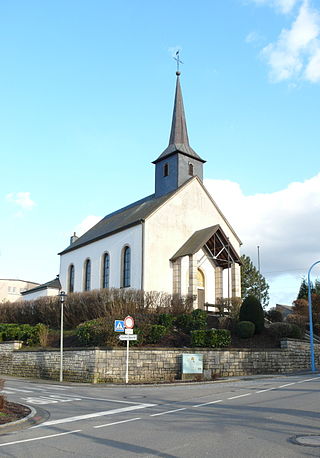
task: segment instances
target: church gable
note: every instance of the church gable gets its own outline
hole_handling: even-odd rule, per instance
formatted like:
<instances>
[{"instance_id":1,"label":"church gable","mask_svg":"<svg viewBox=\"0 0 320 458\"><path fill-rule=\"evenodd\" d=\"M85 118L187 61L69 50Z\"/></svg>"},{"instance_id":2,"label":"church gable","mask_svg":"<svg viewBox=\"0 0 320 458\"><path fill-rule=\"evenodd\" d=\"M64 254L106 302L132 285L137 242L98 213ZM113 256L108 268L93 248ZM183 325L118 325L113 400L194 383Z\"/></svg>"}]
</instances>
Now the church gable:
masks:
<instances>
[{"instance_id":1,"label":"church gable","mask_svg":"<svg viewBox=\"0 0 320 458\"><path fill-rule=\"evenodd\" d=\"M172 269L170 269L170 259L174 256L177 251L195 232L212 226L219 225L230 241L235 250L235 254L239 255L240 241L219 209L209 195L202 183L195 177L178 189L163 205L158 208L146 219L145 226L145 252L149 254L145 259L145 269L144 282L145 288L150 290L157 289L168 291L172 290ZM154 270L158 271L154 276Z\"/></svg>"}]
</instances>

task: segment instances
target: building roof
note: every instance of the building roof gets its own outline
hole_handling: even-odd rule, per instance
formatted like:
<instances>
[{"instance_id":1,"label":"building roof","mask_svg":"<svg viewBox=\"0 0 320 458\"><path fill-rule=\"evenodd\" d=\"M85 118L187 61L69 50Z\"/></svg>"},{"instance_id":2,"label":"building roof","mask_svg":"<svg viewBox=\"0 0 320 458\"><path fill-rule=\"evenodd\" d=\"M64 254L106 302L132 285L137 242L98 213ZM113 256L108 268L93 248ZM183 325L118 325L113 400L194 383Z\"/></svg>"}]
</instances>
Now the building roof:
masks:
<instances>
[{"instance_id":1,"label":"building roof","mask_svg":"<svg viewBox=\"0 0 320 458\"><path fill-rule=\"evenodd\" d=\"M107 215L84 234L58 254L62 255L81 247L121 231L142 223L148 217L163 204L178 192L192 180L197 180L231 231L239 242L241 245L241 241L203 184L197 176L191 178L181 186L175 190L165 195L156 198L155 193Z\"/></svg>"},{"instance_id":2,"label":"building roof","mask_svg":"<svg viewBox=\"0 0 320 458\"><path fill-rule=\"evenodd\" d=\"M190 146L188 136L187 128L182 95L179 76L180 72L177 72L177 76L175 97L171 129L169 141L169 145L162 153L153 163L155 164L163 159L168 157L178 152L202 162L207 162L201 158Z\"/></svg>"},{"instance_id":3,"label":"building roof","mask_svg":"<svg viewBox=\"0 0 320 458\"><path fill-rule=\"evenodd\" d=\"M177 190L160 197L156 198L154 194L146 197L138 201L112 213L106 216L73 243L66 248L66 249L59 253L61 255L97 240L101 239L120 231L142 223L145 219L173 195Z\"/></svg>"},{"instance_id":4,"label":"building roof","mask_svg":"<svg viewBox=\"0 0 320 458\"><path fill-rule=\"evenodd\" d=\"M28 290L21 293L23 296L32 293L43 290L51 288L60 290L61 289L61 285L58 277L57 277L53 280L49 281L34 288Z\"/></svg>"},{"instance_id":5,"label":"building roof","mask_svg":"<svg viewBox=\"0 0 320 458\"><path fill-rule=\"evenodd\" d=\"M192 235L181 247L174 255L171 259L172 262L179 258L197 253L204 246L218 266L225 268L229 267L231 262L236 262L240 264L242 263L236 251L219 225L214 225L194 232Z\"/></svg>"}]
</instances>

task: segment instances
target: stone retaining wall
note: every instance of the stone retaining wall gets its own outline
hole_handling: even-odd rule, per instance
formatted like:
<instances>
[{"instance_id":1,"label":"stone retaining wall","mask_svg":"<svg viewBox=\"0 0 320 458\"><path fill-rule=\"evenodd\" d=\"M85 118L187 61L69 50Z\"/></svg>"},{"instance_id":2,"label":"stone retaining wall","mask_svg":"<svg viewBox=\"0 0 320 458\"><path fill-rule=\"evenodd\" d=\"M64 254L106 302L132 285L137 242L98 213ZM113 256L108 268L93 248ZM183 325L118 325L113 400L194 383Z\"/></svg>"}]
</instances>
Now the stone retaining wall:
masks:
<instances>
[{"instance_id":1,"label":"stone retaining wall","mask_svg":"<svg viewBox=\"0 0 320 458\"><path fill-rule=\"evenodd\" d=\"M176 379L181 379L181 353L192 353L203 354L204 368L204 379L209 380L222 376L238 376L268 373L288 373L310 368L310 358L309 343L300 341L287 340L281 342L281 348L277 349L258 350L248 349L225 349L221 350L195 349L148 349L134 348L130 349L129 370L129 382L172 381ZM64 380L79 382L123 382L125 377L125 371L126 349L73 349L64 351ZM59 350L44 350L40 351L24 350L15 350L18 344L0 343L0 373L9 375L59 380L60 356ZM319 345L315 345L315 352L316 366L320 367L320 356Z\"/></svg>"}]
</instances>

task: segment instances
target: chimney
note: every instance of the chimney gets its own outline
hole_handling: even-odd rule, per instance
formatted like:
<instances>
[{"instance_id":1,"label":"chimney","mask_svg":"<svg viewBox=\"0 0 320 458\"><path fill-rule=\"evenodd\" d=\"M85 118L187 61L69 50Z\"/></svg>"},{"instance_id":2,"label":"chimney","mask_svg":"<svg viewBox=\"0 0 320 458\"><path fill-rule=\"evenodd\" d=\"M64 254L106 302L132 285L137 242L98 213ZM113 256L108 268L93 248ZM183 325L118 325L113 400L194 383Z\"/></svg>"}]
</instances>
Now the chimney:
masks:
<instances>
[{"instance_id":1,"label":"chimney","mask_svg":"<svg viewBox=\"0 0 320 458\"><path fill-rule=\"evenodd\" d=\"M72 236L70 238L70 245L72 244L77 240L78 240L79 237L75 234L77 233L75 231Z\"/></svg>"}]
</instances>

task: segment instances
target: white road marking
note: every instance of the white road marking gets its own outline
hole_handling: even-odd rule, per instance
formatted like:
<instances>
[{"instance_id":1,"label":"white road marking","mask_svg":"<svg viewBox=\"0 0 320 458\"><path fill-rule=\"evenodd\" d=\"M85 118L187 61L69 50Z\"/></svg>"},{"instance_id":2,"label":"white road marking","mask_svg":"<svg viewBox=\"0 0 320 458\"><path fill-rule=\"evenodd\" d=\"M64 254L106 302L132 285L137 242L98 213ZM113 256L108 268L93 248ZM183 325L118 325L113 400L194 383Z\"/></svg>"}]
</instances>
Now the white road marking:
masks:
<instances>
[{"instance_id":1,"label":"white road marking","mask_svg":"<svg viewBox=\"0 0 320 458\"><path fill-rule=\"evenodd\" d=\"M96 429L109 426L115 425L123 423L131 422L134 421L142 419L138 417L136 418L134 418L126 420L115 422L110 423L102 425L99 425L92 427Z\"/></svg>"},{"instance_id":2,"label":"white road marking","mask_svg":"<svg viewBox=\"0 0 320 458\"><path fill-rule=\"evenodd\" d=\"M79 401L83 400L80 398L68 397L64 397L57 395L49 395L47 396L32 397L24 398L20 398L23 400L27 402L28 403L41 405L48 404L63 402L68 402Z\"/></svg>"},{"instance_id":3,"label":"white road marking","mask_svg":"<svg viewBox=\"0 0 320 458\"><path fill-rule=\"evenodd\" d=\"M247 394L243 394L227 398L227 400L231 400L239 398L248 396L252 394L253 393L245 393Z\"/></svg>"},{"instance_id":4,"label":"white road marking","mask_svg":"<svg viewBox=\"0 0 320 458\"><path fill-rule=\"evenodd\" d=\"M36 428L40 427L66 423L82 420L94 418L102 416L111 415L140 409L150 407L156 406L156 404L142 404L138 405L122 408L105 411L88 414L64 418L56 420L48 421L34 427L32 428Z\"/></svg>"},{"instance_id":5,"label":"white road marking","mask_svg":"<svg viewBox=\"0 0 320 458\"><path fill-rule=\"evenodd\" d=\"M21 440L0 444L0 447L11 445L28 442L33 441L46 439L65 435L77 433L83 431L81 430L76 430L72 431L61 433L44 436L22 440Z\"/></svg>"},{"instance_id":6,"label":"white road marking","mask_svg":"<svg viewBox=\"0 0 320 458\"><path fill-rule=\"evenodd\" d=\"M265 392L271 391L275 389L276 389L276 387L272 387L272 388L265 389L254 392L257 394Z\"/></svg>"},{"instance_id":7,"label":"white road marking","mask_svg":"<svg viewBox=\"0 0 320 458\"><path fill-rule=\"evenodd\" d=\"M163 412L155 414L149 415L152 417L159 416L167 414L176 412L186 410L186 408L179 408L181 409L177 409Z\"/></svg>"},{"instance_id":8,"label":"white road marking","mask_svg":"<svg viewBox=\"0 0 320 458\"><path fill-rule=\"evenodd\" d=\"M292 382L292 383L285 384L280 386L278 386L278 388L282 388L292 385L296 384L296 382Z\"/></svg>"},{"instance_id":9,"label":"white road marking","mask_svg":"<svg viewBox=\"0 0 320 458\"><path fill-rule=\"evenodd\" d=\"M319 377L314 377L314 378L303 380L303 382L307 382L315 380L319 380Z\"/></svg>"},{"instance_id":10,"label":"white road marking","mask_svg":"<svg viewBox=\"0 0 320 458\"><path fill-rule=\"evenodd\" d=\"M11 390L13 392L19 392L28 393L32 393L32 391L31 390L27 390L15 388L6 386L6 389Z\"/></svg>"},{"instance_id":11,"label":"white road marking","mask_svg":"<svg viewBox=\"0 0 320 458\"><path fill-rule=\"evenodd\" d=\"M53 385L48 384L46 385L37 385L37 387L32 387L35 389L43 389L43 388L47 389L48 387L52 389L61 390L69 389L73 388L69 386L65 386ZM41 388L36 388L39 387Z\"/></svg>"},{"instance_id":12,"label":"white road marking","mask_svg":"<svg viewBox=\"0 0 320 458\"><path fill-rule=\"evenodd\" d=\"M103 401L116 403L140 405L145 405L145 403L138 402L134 401L127 401L112 399L101 398L91 397L81 396L81 399L93 400L98 401Z\"/></svg>"},{"instance_id":13,"label":"white road marking","mask_svg":"<svg viewBox=\"0 0 320 458\"><path fill-rule=\"evenodd\" d=\"M208 405L222 402L221 398L220 400L217 400L209 402L196 405L192 406L193 407L199 407Z\"/></svg>"}]
</instances>

